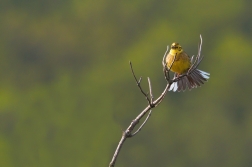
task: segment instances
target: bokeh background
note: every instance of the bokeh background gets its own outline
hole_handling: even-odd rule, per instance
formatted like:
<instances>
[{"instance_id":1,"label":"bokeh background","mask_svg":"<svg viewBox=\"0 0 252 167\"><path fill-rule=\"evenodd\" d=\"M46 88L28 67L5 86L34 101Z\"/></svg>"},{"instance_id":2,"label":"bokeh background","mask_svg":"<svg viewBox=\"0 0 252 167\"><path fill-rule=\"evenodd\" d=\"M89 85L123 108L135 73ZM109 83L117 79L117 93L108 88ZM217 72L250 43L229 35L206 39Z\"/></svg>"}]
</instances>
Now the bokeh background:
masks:
<instances>
[{"instance_id":1,"label":"bokeh background","mask_svg":"<svg viewBox=\"0 0 252 167\"><path fill-rule=\"evenodd\" d=\"M194 0L130 0L126 1L110 0L32 0L1 0L0 9L0 166L5 167L89 167L108 166L123 131L138 114L147 106L147 102L138 89L130 71L129 60L132 61L135 72L138 77L143 76L142 85L147 92L147 77L151 78L154 96L156 99L164 89L166 82L163 75L161 61L167 46L174 42L179 42L189 55L196 55L199 37L202 33L203 41L202 54L205 56L199 68L211 73L211 78L203 87L181 93L169 92L161 104L153 110L152 116L139 134L133 138L127 140L122 149L116 164L119 167L159 166L176 167L246 167L252 165L252 105L251 100L252 88L251 70L252 56L252 0L214 0L210 1Z\"/></svg>"}]
</instances>

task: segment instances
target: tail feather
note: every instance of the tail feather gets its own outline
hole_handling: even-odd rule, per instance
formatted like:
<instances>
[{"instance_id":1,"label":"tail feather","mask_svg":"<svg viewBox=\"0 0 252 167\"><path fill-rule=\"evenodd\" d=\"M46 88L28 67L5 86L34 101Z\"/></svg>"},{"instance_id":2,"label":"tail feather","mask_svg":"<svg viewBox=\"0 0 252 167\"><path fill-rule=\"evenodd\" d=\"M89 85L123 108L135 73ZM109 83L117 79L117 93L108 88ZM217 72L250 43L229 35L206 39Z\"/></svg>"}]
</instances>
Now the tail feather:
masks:
<instances>
[{"instance_id":1,"label":"tail feather","mask_svg":"<svg viewBox=\"0 0 252 167\"><path fill-rule=\"evenodd\" d=\"M200 84L204 84L203 81L199 80L201 79L201 76L197 74L193 73L189 74L191 75L194 81L197 85L198 86L200 86Z\"/></svg>"},{"instance_id":2,"label":"tail feather","mask_svg":"<svg viewBox=\"0 0 252 167\"><path fill-rule=\"evenodd\" d=\"M178 86L177 90L180 91L181 91L182 87L182 79L178 81L177 82L177 86Z\"/></svg>"},{"instance_id":3,"label":"tail feather","mask_svg":"<svg viewBox=\"0 0 252 167\"><path fill-rule=\"evenodd\" d=\"M182 90L185 90L187 87L187 81L185 77L185 80L182 80L183 84L181 85L183 86Z\"/></svg>"},{"instance_id":4,"label":"tail feather","mask_svg":"<svg viewBox=\"0 0 252 167\"><path fill-rule=\"evenodd\" d=\"M202 71L198 69L197 69L202 75L205 79L209 79L210 77L207 75L211 75L209 73Z\"/></svg>"},{"instance_id":5,"label":"tail feather","mask_svg":"<svg viewBox=\"0 0 252 167\"><path fill-rule=\"evenodd\" d=\"M200 70L199 72L197 69L191 73L197 76L197 78L201 79L205 81L206 81L208 80L203 77L203 74L200 73Z\"/></svg>"},{"instance_id":6,"label":"tail feather","mask_svg":"<svg viewBox=\"0 0 252 167\"><path fill-rule=\"evenodd\" d=\"M189 78L185 77L186 82L186 86L187 85L189 90L191 90L194 86L193 84L192 86L188 79ZM185 88L186 90L186 87Z\"/></svg>"},{"instance_id":7,"label":"tail feather","mask_svg":"<svg viewBox=\"0 0 252 167\"><path fill-rule=\"evenodd\" d=\"M199 87L210 78L209 73L196 69L194 70L186 76L185 76L178 81L173 83L172 84L169 89L169 91L175 91L173 92L179 91L177 92L184 91L188 88L190 91L192 88L196 88ZM176 73L175 76L177 76Z\"/></svg>"},{"instance_id":8,"label":"tail feather","mask_svg":"<svg viewBox=\"0 0 252 167\"><path fill-rule=\"evenodd\" d=\"M192 75L188 75L187 77L184 77L188 79L192 87L193 88L197 87L197 83L195 83L195 81L193 80L195 80Z\"/></svg>"}]
</instances>

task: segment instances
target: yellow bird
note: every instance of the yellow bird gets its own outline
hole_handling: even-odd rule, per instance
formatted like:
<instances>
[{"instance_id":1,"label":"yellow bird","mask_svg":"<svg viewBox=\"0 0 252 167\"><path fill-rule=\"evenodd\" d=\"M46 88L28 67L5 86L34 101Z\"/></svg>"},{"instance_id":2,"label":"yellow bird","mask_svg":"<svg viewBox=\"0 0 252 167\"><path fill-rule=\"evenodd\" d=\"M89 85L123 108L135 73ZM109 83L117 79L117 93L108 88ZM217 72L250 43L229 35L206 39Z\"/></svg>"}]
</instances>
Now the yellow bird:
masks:
<instances>
[{"instance_id":1,"label":"yellow bird","mask_svg":"<svg viewBox=\"0 0 252 167\"><path fill-rule=\"evenodd\" d=\"M209 79L209 73L200 70L196 68L192 68L190 67L194 66L193 58L190 58L183 50L180 44L178 43L172 43L171 48L169 52L166 56L166 64L168 69L175 73L174 77L179 77L180 75L187 74L187 75L171 85L169 90L173 90L174 92L183 90L184 92L188 86L189 91L193 88L196 88L202 84ZM197 60L198 62L195 67L197 67L202 58L201 58Z\"/></svg>"}]
</instances>

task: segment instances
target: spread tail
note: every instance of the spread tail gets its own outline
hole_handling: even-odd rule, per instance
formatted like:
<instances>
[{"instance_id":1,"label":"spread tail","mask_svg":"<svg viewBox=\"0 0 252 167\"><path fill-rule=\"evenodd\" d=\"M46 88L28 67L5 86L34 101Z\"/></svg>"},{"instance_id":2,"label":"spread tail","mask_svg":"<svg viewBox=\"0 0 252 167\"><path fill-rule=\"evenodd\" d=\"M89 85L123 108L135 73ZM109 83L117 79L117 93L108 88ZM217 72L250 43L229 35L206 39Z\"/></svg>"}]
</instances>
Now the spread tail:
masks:
<instances>
[{"instance_id":1,"label":"spread tail","mask_svg":"<svg viewBox=\"0 0 252 167\"><path fill-rule=\"evenodd\" d=\"M209 76L210 74L206 72L202 71L198 69L196 69L192 71L186 76L182 77L179 81L175 82L173 82L169 89L169 91L173 91L176 92L176 91L180 92L181 90L184 91L188 88L190 91L192 88L196 88L200 86L210 78Z\"/></svg>"}]
</instances>

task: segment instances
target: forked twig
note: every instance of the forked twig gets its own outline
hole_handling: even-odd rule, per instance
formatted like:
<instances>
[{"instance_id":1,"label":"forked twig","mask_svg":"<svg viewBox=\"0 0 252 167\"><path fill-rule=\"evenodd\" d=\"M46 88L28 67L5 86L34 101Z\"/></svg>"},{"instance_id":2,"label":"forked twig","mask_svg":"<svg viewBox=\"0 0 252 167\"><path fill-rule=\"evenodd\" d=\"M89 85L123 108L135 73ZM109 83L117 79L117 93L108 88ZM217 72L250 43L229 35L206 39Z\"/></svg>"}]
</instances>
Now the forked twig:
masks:
<instances>
[{"instance_id":1,"label":"forked twig","mask_svg":"<svg viewBox=\"0 0 252 167\"><path fill-rule=\"evenodd\" d=\"M203 57L203 55L201 58L201 48L203 40L202 41L202 37L200 34L200 44L198 46L198 53L194 61L194 63L193 63L188 71L188 73L190 73L197 68L201 61L202 61Z\"/></svg>"},{"instance_id":2,"label":"forked twig","mask_svg":"<svg viewBox=\"0 0 252 167\"><path fill-rule=\"evenodd\" d=\"M142 88L141 86L141 82L142 78L141 76L139 80L137 80L137 79L134 72L131 61L129 62L130 64L131 71L137 84L137 85L139 88L141 92L145 97L149 104L151 105L152 102L151 101L149 97L148 98L148 93L145 93Z\"/></svg>"},{"instance_id":3,"label":"forked twig","mask_svg":"<svg viewBox=\"0 0 252 167\"><path fill-rule=\"evenodd\" d=\"M151 100L150 99L147 94L147 93L144 92L140 84L141 80L140 80L138 81L135 75L132 65L131 61L130 64L131 70L136 82L137 82L137 85L142 93L144 94L149 104L137 117L133 120L132 121L128 128L124 131L120 141L119 142L115 152L110 163L109 167L114 167L116 160L124 142L126 139L135 135L140 131L147 121L151 114L151 112L149 112L149 114L146 118L142 125L140 126L138 130L136 130L133 134L132 132L137 124L138 124L141 118L149 111L159 105L164 98L169 88L174 81L172 80L169 82L167 84L163 92L162 93L155 101ZM149 87L150 91L151 99L153 98L151 87L150 79L148 79L149 81ZM173 64L174 63L172 63L171 68ZM139 78L141 79L141 77Z\"/></svg>"},{"instance_id":4,"label":"forked twig","mask_svg":"<svg viewBox=\"0 0 252 167\"><path fill-rule=\"evenodd\" d=\"M145 124L151 115L152 110L150 110L148 115L147 116L145 120L142 124L138 129L139 130L137 130L132 134L129 136L132 137L138 133L142 128Z\"/></svg>"}]
</instances>

